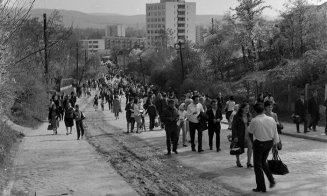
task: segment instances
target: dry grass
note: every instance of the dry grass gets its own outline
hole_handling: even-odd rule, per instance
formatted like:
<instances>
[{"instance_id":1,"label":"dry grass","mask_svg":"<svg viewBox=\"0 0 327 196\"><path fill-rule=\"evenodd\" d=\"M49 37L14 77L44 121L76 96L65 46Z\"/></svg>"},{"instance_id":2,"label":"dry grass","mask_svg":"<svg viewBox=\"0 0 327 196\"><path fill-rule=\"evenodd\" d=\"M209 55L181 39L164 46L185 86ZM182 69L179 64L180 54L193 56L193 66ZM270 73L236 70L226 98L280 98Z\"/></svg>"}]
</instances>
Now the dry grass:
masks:
<instances>
[{"instance_id":1,"label":"dry grass","mask_svg":"<svg viewBox=\"0 0 327 196\"><path fill-rule=\"evenodd\" d=\"M0 193L2 193L3 189L4 189L9 178L11 173L12 165L13 161L12 157L12 153L15 148L16 145L17 147L17 143L23 136L22 134L17 132L13 130L2 122L0 122Z\"/></svg>"}]
</instances>

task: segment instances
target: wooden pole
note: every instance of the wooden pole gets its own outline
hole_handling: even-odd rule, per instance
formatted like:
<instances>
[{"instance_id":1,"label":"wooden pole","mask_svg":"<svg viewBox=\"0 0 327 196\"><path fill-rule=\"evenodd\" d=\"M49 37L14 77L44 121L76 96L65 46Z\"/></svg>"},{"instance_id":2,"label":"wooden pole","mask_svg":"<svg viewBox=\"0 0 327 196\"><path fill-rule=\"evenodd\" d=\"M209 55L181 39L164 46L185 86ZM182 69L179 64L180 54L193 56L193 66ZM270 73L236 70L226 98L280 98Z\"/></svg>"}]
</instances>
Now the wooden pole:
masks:
<instances>
[{"instance_id":1,"label":"wooden pole","mask_svg":"<svg viewBox=\"0 0 327 196\"><path fill-rule=\"evenodd\" d=\"M49 83L48 66L48 45L47 28L47 17L45 13L43 14L44 24L44 51L45 67L45 74L46 84L48 87Z\"/></svg>"}]
</instances>

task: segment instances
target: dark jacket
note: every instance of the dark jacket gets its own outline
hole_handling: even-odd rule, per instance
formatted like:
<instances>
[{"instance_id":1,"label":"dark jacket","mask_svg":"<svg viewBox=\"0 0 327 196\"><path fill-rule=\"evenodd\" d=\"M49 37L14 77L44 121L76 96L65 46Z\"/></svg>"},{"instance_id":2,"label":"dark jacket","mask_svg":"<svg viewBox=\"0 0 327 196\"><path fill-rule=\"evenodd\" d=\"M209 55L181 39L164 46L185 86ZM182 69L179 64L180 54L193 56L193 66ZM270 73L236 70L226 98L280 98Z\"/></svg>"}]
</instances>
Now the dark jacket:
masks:
<instances>
[{"instance_id":1,"label":"dark jacket","mask_svg":"<svg viewBox=\"0 0 327 196\"><path fill-rule=\"evenodd\" d=\"M216 119L216 120L218 119L222 120L223 119L221 110L219 107L216 111L216 117L214 114L212 109L207 110L206 114L207 114L208 125L208 129L219 129L219 131L221 127L220 122L218 122L214 123L213 120Z\"/></svg>"},{"instance_id":2,"label":"dark jacket","mask_svg":"<svg viewBox=\"0 0 327 196\"><path fill-rule=\"evenodd\" d=\"M162 120L164 123L166 127L177 127L177 122L179 118L178 111L175 107L173 108L168 107L163 111L162 116Z\"/></svg>"},{"instance_id":3,"label":"dark jacket","mask_svg":"<svg viewBox=\"0 0 327 196\"><path fill-rule=\"evenodd\" d=\"M307 101L304 101L304 103L300 100L302 99L298 99L295 103L295 115L298 115L303 118L306 116L307 112Z\"/></svg>"},{"instance_id":4,"label":"dark jacket","mask_svg":"<svg viewBox=\"0 0 327 196\"><path fill-rule=\"evenodd\" d=\"M154 105L149 105L146 113L150 115L149 116L155 117L157 114L156 106Z\"/></svg>"},{"instance_id":5,"label":"dark jacket","mask_svg":"<svg viewBox=\"0 0 327 196\"><path fill-rule=\"evenodd\" d=\"M130 103L130 102L126 105L125 109L126 113L126 117L131 117L132 113L131 109L132 111L133 109L133 103Z\"/></svg>"},{"instance_id":6,"label":"dark jacket","mask_svg":"<svg viewBox=\"0 0 327 196\"><path fill-rule=\"evenodd\" d=\"M232 139L238 138L238 143L237 143L239 147L244 148L245 132L246 126L243 121L242 117L240 115L236 114L233 119L232 126ZM250 123L249 121L248 124Z\"/></svg>"}]
</instances>

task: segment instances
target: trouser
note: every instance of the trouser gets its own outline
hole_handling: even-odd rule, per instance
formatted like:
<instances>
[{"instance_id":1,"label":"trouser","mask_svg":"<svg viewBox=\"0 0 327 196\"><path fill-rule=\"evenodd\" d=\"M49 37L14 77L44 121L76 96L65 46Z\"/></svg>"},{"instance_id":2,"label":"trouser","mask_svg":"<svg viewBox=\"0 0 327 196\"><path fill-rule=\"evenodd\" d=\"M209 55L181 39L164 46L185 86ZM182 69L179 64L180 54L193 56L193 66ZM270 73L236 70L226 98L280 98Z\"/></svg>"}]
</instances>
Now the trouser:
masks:
<instances>
[{"instance_id":1,"label":"trouser","mask_svg":"<svg viewBox=\"0 0 327 196\"><path fill-rule=\"evenodd\" d=\"M326 118L326 122L325 125L326 123L325 128L325 134L327 134L327 112L325 116Z\"/></svg>"},{"instance_id":2,"label":"trouser","mask_svg":"<svg viewBox=\"0 0 327 196\"><path fill-rule=\"evenodd\" d=\"M135 124L135 120L134 117L131 117L130 124L131 122L131 131L135 130L134 129Z\"/></svg>"},{"instance_id":3,"label":"trouser","mask_svg":"<svg viewBox=\"0 0 327 196\"><path fill-rule=\"evenodd\" d=\"M108 102L109 110L111 110L113 102L112 104L112 101L110 101Z\"/></svg>"},{"instance_id":4,"label":"trouser","mask_svg":"<svg viewBox=\"0 0 327 196\"><path fill-rule=\"evenodd\" d=\"M253 144L253 151L254 169L257 187L258 190L262 190L265 191L266 189L265 180L263 172L265 173L270 183L275 183L275 181L273 177L271 172L268 167L267 160L270 151L273 145L273 141L259 142L261 141L255 140Z\"/></svg>"},{"instance_id":5,"label":"trouser","mask_svg":"<svg viewBox=\"0 0 327 196\"><path fill-rule=\"evenodd\" d=\"M150 125L149 124L149 129L152 130L154 129L155 120L155 116L153 116L149 115Z\"/></svg>"},{"instance_id":6,"label":"trouser","mask_svg":"<svg viewBox=\"0 0 327 196\"><path fill-rule=\"evenodd\" d=\"M210 128L208 129L209 141L209 146L211 150L213 147L213 138L215 133L216 137L216 148L217 150L220 149L220 127L216 127L214 128Z\"/></svg>"},{"instance_id":7,"label":"trouser","mask_svg":"<svg viewBox=\"0 0 327 196\"><path fill-rule=\"evenodd\" d=\"M313 127L311 128L315 131L316 130L316 126L317 126L319 120L319 116L315 114L311 114L310 122L309 127Z\"/></svg>"},{"instance_id":8,"label":"trouser","mask_svg":"<svg viewBox=\"0 0 327 196\"><path fill-rule=\"evenodd\" d=\"M166 139L167 151L170 152L171 152L171 145L173 145L173 151L176 151L177 149L177 140L178 134L177 125L175 126L165 127L166 135Z\"/></svg>"},{"instance_id":9,"label":"trouser","mask_svg":"<svg viewBox=\"0 0 327 196\"><path fill-rule=\"evenodd\" d=\"M195 137L195 132L197 129L198 133L198 151L202 150L202 130L200 124L201 123L197 123L189 122L190 133L191 141L191 146L192 150L195 150L195 141L194 143Z\"/></svg>"},{"instance_id":10,"label":"trouser","mask_svg":"<svg viewBox=\"0 0 327 196\"><path fill-rule=\"evenodd\" d=\"M180 131L182 128L182 132L183 146L186 142L186 134L187 134L185 125L185 121L181 121L179 126L178 127L178 138L177 143L179 141Z\"/></svg>"},{"instance_id":11,"label":"trouser","mask_svg":"<svg viewBox=\"0 0 327 196\"><path fill-rule=\"evenodd\" d=\"M165 126L163 121L161 120L163 119L161 114L160 116L159 114L160 118L160 125L163 130Z\"/></svg>"},{"instance_id":12,"label":"trouser","mask_svg":"<svg viewBox=\"0 0 327 196\"><path fill-rule=\"evenodd\" d=\"M300 119L296 121L296 126L297 132L300 132L300 129L299 124L300 126L301 120L302 120L304 124L304 132L307 132L307 120L305 116L303 117L299 117L302 119L300 120Z\"/></svg>"},{"instance_id":13,"label":"trouser","mask_svg":"<svg viewBox=\"0 0 327 196\"><path fill-rule=\"evenodd\" d=\"M84 136L84 132L83 121L82 120L80 121L76 121L76 125L77 135L77 139L81 138L80 137L80 136Z\"/></svg>"}]
</instances>

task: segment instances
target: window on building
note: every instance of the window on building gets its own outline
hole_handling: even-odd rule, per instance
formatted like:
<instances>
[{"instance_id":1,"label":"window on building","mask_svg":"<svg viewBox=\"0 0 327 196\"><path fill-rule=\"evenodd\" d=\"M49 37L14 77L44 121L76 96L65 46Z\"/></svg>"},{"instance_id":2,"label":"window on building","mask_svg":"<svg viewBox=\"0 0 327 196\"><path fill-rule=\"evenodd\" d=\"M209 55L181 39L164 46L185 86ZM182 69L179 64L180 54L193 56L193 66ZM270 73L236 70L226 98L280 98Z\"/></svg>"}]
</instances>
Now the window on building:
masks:
<instances>
[{"instance_id":1,"label":"window on building","mask_svg":"<svg viewBox=\"0 0 327 196\"><path fill-rule=\"evenodd\" d=\"M151 16L150 12L148 12L148 16Z\"/></svg>"},{"instance_id":2,"label":"window on building","mask_svg":"<svg viewBox=\"0 0 327 196\"><path fill-rule=\"evenodd\" d=\"M185 15L185 11L178 11L178 15Z\"/></svg>"},{"instance_id":3,"label":"window on building","mask_svg":"<svg viewBox=\"0 0 327 196\"><path fill-rule=\"evenodd\" d=\"M181 29L183 30L178 30L178 33L185 33L185 30Z\"/></svg>"}]
</instances>

